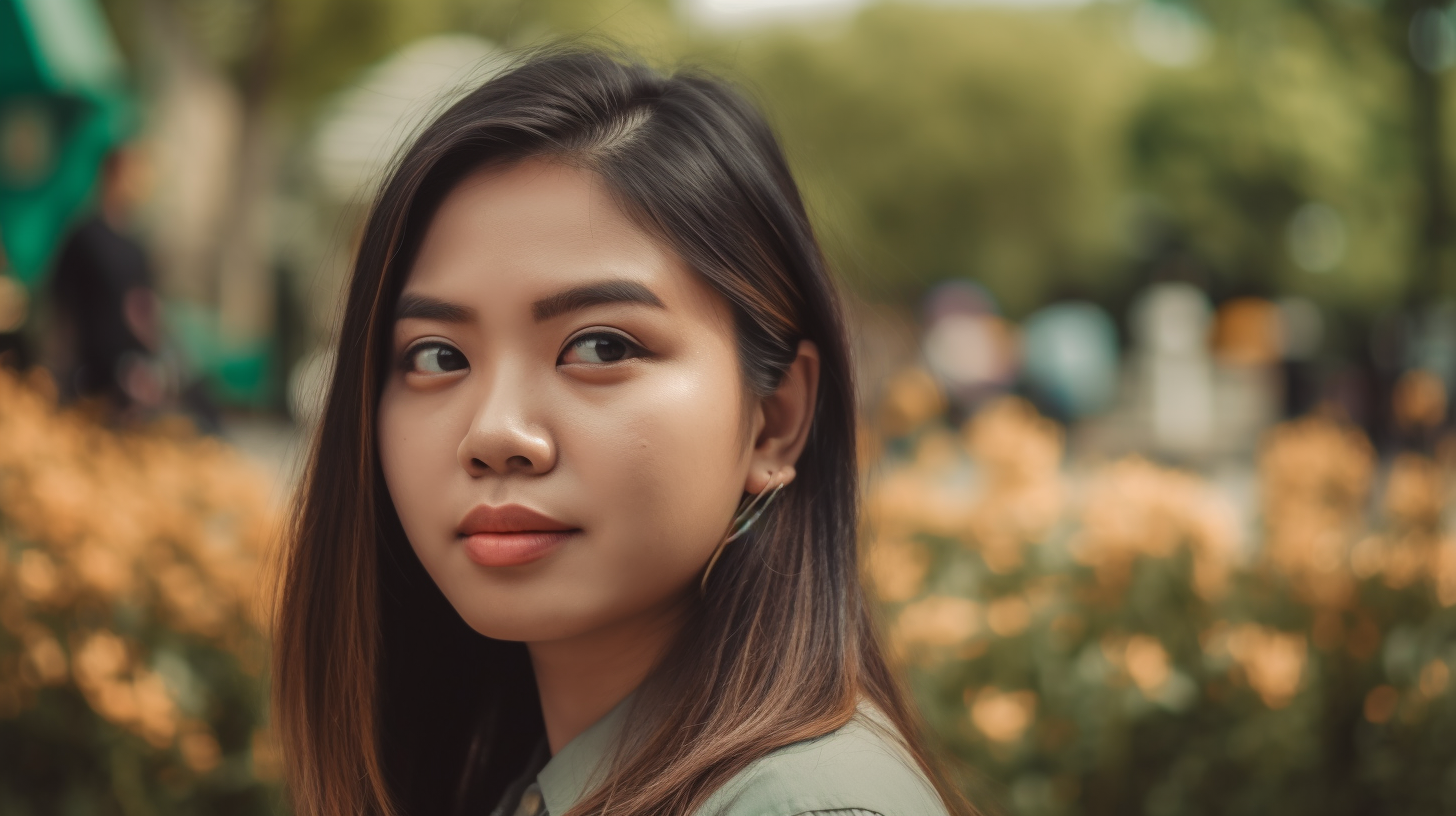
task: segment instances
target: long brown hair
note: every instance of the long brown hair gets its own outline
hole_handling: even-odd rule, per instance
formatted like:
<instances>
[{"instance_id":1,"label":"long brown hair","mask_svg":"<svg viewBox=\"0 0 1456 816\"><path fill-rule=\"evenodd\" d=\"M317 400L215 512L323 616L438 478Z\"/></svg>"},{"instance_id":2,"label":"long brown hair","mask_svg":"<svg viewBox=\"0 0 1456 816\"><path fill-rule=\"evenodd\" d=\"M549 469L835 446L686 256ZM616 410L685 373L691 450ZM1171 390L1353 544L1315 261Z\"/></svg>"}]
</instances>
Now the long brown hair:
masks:
<instances>
[{"instance_id":1,"label":"long brown hair","mask_svg":"<svg viewBox=\"0 0 1456 816\"><path fill-rule=\"evenodd\" d=\"M798 476L751 533L725 551L676 643L634 698L631 729L604 785L576 807L573 814L687 814L752 761L782 746L832 732L852 718L861 697L881 708L954 813L972 812L932 761L918 722L885 659L856 565L857 481L854 392L844 322L831 278L781 149L761 114L724 83L696 72L664 74L604 52L578 48L537 54L496 76L454 104L421 132L385 181L367 220L347 296L337 360L284 566L275 645L275 710L297 812L306 816L488 812L545 734L525 646L481 637L466 626L434 585L409 547L385 488L375 440L376 409L384 377L393 309L433 211L456 182L478 166L544 156L590 169L604 178L626 213L674 249L732 305L744 381L759 396L772 393L805 338L821 353L821 376L810 438L797 464Z\"/></svg>"}]
</instances>

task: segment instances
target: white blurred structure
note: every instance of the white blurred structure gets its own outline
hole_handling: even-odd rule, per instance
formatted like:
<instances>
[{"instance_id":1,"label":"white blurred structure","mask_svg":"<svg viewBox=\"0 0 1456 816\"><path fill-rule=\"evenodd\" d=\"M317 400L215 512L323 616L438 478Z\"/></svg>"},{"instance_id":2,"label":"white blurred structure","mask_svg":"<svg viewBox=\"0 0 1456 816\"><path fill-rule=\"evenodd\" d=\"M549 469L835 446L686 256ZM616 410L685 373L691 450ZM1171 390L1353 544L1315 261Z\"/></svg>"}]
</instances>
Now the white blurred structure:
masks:
<instances>
[{"instance_id":1,"label":"white blurred structure","mask_svg":"<svg viewBox=\"0 0 1456 816\"><path fill-rule=\"evenodd\" d=\"M394 156L432 115L485 80L500 63L492 58L500 53L494 45L482 38L463 34L447 34L418 40L367 71L361 79L331 101L316 133L314 147L317 170L326 189L339 200L348 201L378 182Z\"/></svg>"},{"instance_id":2,"label":"white blurred structure","mask_svg":"<svg viewBox=\"0 0 1456 816\"><path fill-rule=\"evenodd\" d=\"M495 45L474 35L448 34L418 40L367 70L359 79L326 103L311 144L318 180L325 198L344 206L365 204L403 146L436 114L480 84L504 64ZM286 399L291 415L302 428L313 429L321 415L325 391L335 358L331 346L320 346L305 354L288 373ZM316 256L298 264L301 268L328 268L338 285L347 272L343 265L351 253L338 248L313 250ZM334 288L321 285L317 298L323 306L317 322L327 326L333 319ZM305 242L321 231L302 230ZM301 221L310 208L298 207Z\"/></svg>"},{"instance_id":3,"label":"white blurred structure","mask_svg":"<svg viewBox=\"0 0 1456 816\"><path fill-rule=\"evenodd\" d=\"M1136 405L1151 447L1159 453L1182 457L1202 457L1210 451L1214 430L1214 378L1208 340L1212 310L1206 294L1187 283L1160 283L1149 287L1132 307L1131 326L1135 347L1132 363L1135 373Z\"/></svg>"}]
</instances>

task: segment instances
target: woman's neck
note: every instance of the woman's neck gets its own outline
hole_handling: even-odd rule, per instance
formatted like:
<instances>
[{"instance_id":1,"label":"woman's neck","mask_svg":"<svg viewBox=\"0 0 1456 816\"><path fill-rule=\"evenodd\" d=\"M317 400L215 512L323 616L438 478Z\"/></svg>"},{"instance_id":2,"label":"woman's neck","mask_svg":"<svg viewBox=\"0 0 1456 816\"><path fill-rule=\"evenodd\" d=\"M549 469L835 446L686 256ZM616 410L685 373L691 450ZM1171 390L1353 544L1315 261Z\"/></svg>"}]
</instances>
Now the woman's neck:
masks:
<instances>
[{"instance_id":1,"label":"woman's neck","mask_svg":"<svg viewBox=\"0 0 1456 816\"><path fill-rule=\"evenodd\" d=\"M529 643L528 648L535 675L550 752L555 755L570 741L599 720L640 685L680 629L686 608L686 601L677 601L667 606L651 609L584 634L561 640Z\"/></svg>"}]
</instances>

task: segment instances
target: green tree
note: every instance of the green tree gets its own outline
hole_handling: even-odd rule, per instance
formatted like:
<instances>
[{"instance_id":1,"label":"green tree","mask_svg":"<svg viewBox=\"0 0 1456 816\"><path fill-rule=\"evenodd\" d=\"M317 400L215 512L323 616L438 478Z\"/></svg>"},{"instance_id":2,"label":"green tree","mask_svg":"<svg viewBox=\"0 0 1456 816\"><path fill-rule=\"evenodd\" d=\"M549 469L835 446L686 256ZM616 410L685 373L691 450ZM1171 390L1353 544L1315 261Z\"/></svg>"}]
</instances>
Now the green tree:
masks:
<instances>
[{"instance_id":1,"label":"green tree","mask_svg":"<svg viewBox=\"0 0 1456 816\"><path fill-rule=\"evenodd\" d=\"M794 29L709 51L758 91L780 130L837 261L855 283L876 296L913 297L938 280L967 276L984 282L1015 314L1033 308L1069 279L1093 290L1116 280L1126 244L1120 205L1124 169L1118 159L1123 121L1137 98L1141 69L1103 23L1102 14L1037 13L887 4L870 8L835 33Z\"/></svg>"},{"instance_id":2,"label":"green tree","mask_svg":"<svg viewBox=\"0 0 1456 816\"><path fill-rule=\"evenodd\" d=\"M1399 299L1412 306L1449 290L1456 273L1456 231L1453 227L1445 122L1449 96L1447 74L1456 55L1456 29L1449 4L1424 0L1394 0L1350 2L1346 0L1282 0L1275 2L1189 0L1185 5L1199 12L1231 47L1231 59L1258 62L1278 61L1292 36L1327 63L1326 78L1365 106L1374 143L1364 150L1369 168L1357 192L1363 196L1394 192L1394 208L1410 230L1406 250L1385 263L1384 276L1400 273ZM1402 186L1390 191L1392 177Z\"/></svg>"},{"instance_id":3,"label":"green tree","mask_svg":"<svg viewBox=\"0 0 1456 816\"><path fill-rule=\"evenodd\" d=\"M1302 291L1334 304L1366 311L1397 300L1412 259L1412 210L1419 183L1400 146L1406 112L1391 98L1390 87L1399 81L1398 69L1378 50L1367 48L1358 58L1343 52L1317 23L1286 8L1255 7L1232 23L1216 26L1211 54L1201 66L1160 73L1129 125L1128 148L1134 183L1147 194L1152 217L1169 227L1211 271L1216 290ZM1301 269L1291 260L1288 243L1291 220L1311 201L1333 208L1341 220L1347 245L1342 262L1322 275Z\"/></svg>"}]
</instances>

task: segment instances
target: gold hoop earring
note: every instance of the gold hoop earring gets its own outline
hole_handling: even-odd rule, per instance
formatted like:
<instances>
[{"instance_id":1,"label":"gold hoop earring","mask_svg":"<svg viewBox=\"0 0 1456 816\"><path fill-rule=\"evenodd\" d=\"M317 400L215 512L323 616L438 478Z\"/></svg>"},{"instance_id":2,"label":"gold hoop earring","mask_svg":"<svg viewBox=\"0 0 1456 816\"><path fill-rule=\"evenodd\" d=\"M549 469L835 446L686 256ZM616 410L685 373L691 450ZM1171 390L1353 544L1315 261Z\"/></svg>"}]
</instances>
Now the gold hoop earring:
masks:
<instances>
[{"instance_id":1,"label":"gold hoop earring","mask_svg":"<svg viewBox=\"0 0 1456 816\"><path fill-rule=\"evenodd\" d=\"M781 482L771 488L767 488L754 496L746 506L742 506L730 523L727 531L710 558L700 581L700 594L705 594L707 581L711 571L727 545L746 534L764 513L788 482Z\"/></svg>"}]
</instances>

